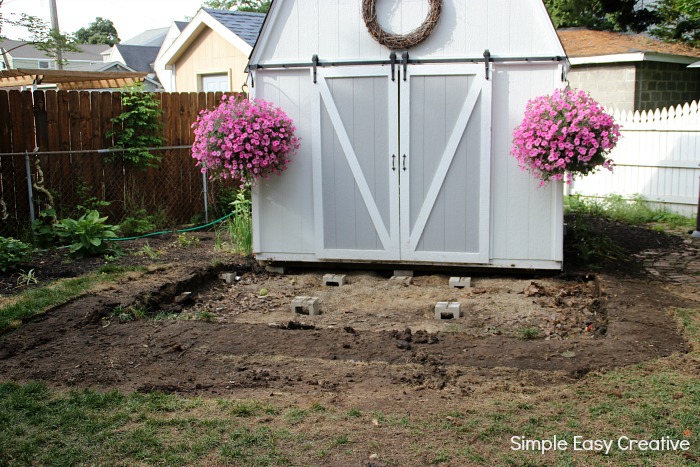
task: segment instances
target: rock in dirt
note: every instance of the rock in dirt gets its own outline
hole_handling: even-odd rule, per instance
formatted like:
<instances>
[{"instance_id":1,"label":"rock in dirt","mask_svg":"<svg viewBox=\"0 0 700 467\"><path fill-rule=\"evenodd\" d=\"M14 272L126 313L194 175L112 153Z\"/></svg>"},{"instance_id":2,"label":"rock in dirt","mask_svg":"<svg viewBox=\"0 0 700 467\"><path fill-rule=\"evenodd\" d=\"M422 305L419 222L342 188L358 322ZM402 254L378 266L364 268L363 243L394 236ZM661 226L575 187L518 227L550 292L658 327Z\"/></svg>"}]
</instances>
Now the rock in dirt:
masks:
<instances>
[{"instance_id":1,"label":"rock in dirt","mask_svg":"<svg viewBox=\"0 0 700 467\"><path fill-rule=\"evenodd\" d=\"M524 292L527 297L541 297L546 296L546 292L544 287L540 285L533 281L525 288Z\"/></svg>"},{"instance_id":2,"label":"rock in dirt","mask_svg":"<svg viewBox=\"0 0 700 467\"><path fill-rule=\"evenodd\" d=\"M285 330L312 330L316 329L316 326L296 321L290 321L286 323L268 323L268 326L273 328Z\"/></svg>"},{"instance_id":3,"label":"rock in dirt","mask_svg":"<svg viewBox=\"0 0 700 467\"><path fill-rule=\"evenodd\" d=\"M409 350L412 348L411 347L410 343L404 340L400 340L396 342L396 347L403 350Z\"/></svg>"}]
</instances>

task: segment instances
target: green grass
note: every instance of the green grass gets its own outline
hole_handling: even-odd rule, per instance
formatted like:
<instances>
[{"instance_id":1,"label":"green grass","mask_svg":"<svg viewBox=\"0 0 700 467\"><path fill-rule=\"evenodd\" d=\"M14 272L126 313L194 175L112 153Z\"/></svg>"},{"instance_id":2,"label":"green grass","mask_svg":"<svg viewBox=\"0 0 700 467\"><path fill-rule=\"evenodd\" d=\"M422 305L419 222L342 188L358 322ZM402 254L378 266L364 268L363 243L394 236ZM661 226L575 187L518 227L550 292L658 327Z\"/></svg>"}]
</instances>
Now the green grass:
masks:
<instances>
[{"instance_id":1,"label":"green grass","mask_svg":"<svg viewBox=\"0 0 700 467\"><path fill-rule=\"evenodd\" d=\"M676 229L681 228L691 228L696 224L694 219L674 213L662 208L657 208L638 194L630 199L626 199L619 195L610 195L603 198L583 197L579 195L571 195L565 197L564 201L566 214L583 214L605 218L632 225L653 224L660 224L660 228Z\"/></svg>"},{"instance_id":2,"label":"green grass","mask_svg":"<svg viewBox=\"0 0 700 467\"><path fill-rule=\"evenodd\" d=\"M137 268L124 268L112 265L108 265L101 268L100 272L76 278L58 281L43 287L26 291L12 298L12 302L0 309L0 333L16 328L21 325L24 321L44 312L53 307L60 305L83 295L98 285L116 280L128 271L141 270Z\"/></svg>"}]
</instances>

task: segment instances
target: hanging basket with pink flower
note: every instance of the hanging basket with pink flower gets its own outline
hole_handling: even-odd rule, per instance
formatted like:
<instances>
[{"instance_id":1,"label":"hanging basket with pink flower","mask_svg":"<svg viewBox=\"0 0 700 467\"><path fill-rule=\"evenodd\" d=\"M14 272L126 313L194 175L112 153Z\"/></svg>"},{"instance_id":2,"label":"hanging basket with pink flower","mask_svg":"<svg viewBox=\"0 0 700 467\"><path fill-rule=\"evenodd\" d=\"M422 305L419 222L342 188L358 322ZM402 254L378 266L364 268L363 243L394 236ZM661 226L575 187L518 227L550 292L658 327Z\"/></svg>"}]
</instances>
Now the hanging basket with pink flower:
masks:
<instances>
[{"instance_id":1,"label":"hanging basket with pink flower","mask_svg":"<svg viewBox=\"0 0 700 467\"><path fill-rule=\"evenodd\" d=\"M513 132L514 139L511 153L518 161L521 168L528 171L540 181L540 187L550 180L564 180L569 184L577 177L587 175L601 168L612 170L613 162L608 156L620 137L619 126L600 104L583 91L568 90L557 90L551 95L540 96L528 102L523 121Z\"/></svg>"},{"instance_id":2,"label":"hanging basket with pink flower","mask_svg":"<svg viewBox=\"0 0 700 467\"><path fill-rule=\"evenodd\" d=\"M257 99L249 99L235 100L224 96L219 106L214 109L200 112L197 121L193 124L195 139L192 149L192 155L203 173L209 171L211 175L223 178L230 178L240 183L241 187L254 184L259 178L266 178L275 173L280 174L285 170L299 146L299 140L294 133L296 129L292 121L283 110L266 101Z\"/></svg>"}]
</instances>

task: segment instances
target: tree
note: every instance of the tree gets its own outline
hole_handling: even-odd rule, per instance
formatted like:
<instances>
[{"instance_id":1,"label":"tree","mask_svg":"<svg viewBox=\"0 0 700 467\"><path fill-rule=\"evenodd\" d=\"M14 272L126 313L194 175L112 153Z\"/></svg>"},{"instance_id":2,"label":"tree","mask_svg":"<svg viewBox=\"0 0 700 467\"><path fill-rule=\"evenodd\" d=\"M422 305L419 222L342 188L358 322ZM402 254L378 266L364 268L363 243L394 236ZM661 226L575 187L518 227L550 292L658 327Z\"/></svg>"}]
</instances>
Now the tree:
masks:
<instances>
[{"instance_id":1,"label":"tree","mask_svg":"<svg viewBox=\"0 0 700 467\"><path fill-rule=\"evenodd\" d=\"M685 43L696 47L700 47L700 0L659 0L655 6L655 12L658 18L656 25L650 31L654 36L667 41Z\"/></svg>"},{"instance_id":2,"label":"tree","mask_svg":"<svg viewBox=\"0 0 700 467\"><path fill-rule=\"evenodd\" d=\"M271 0L208 0L203 3L202 7L227 10L234 9L240 11L255 12L266 13L269 11Z\"/></svg>"},{"instance_id":3,"label":"tree","mask_svg":"<svg viewBox=\"0 0 700 467\"><path fill-rule=\"evenodd\" d=\"M81 28L75 32L75 37L78 43L87 44L107 44L112 46L120 42L116 28L111 20L97 17L94 22L90 23L87 28Z\"/></svg>"},{"instance_id":4,"label":"tree","mask_svg":"<svg viewBox=\"0 0 700 467\"><path fill-rule=\"evenodd\" d=\"M60 31L52 29L45 21L38 17L21 13L19 20L6 20L7 23L27 29L30 35L30 39L26 41L43 52L48 57L58 60L59 55L63 55L66 52L80 52L73 37L68 34L62 34Z\"/></svg>"},{"instance_id":5,"label":"tree","mask_svg":"<svg viewBox=\"0 0 700 467\"><path fill-rule=\"evenodd\" d=\"M598 30L627 31L641 32L647 29L650 24L654 23L656 16L654 12L646 8L636 8L637 0L544 0L556 28L571 27L585 27Z\"/></svg>"}]
</instances>

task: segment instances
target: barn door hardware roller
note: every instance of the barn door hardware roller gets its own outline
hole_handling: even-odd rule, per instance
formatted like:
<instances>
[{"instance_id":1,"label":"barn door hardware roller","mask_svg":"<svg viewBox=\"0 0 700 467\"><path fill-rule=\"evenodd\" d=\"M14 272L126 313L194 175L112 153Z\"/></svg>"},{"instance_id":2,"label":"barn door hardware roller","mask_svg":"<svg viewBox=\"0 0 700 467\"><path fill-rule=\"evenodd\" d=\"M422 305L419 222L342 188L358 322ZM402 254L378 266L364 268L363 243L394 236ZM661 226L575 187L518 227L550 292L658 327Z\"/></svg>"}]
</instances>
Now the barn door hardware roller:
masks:
<instances>
[{"instance_id":1,"label":"barn door hardware roller","mask_svg":"<svg viewBox=\"0 0 700 467\"><path fill-rule=\"evenodd\" d=\"M397 60L397 56L395 52L391 52L390 57L392 82L396 81L395 80L395 68Z\"/></svg>"},{"instance_id":2,"label":"barn door hardware roller","mask_svg":"<svg viewBox=\"0 0 700 467\"><path fill-rule=\"evenodd\" d=\"M316 84L317 82L317 68L319 64L319 58L317 54L315 54L312 56L313 76L313 83Z\"/></svg>"},{"instance_id":3,"label":"barn door hardware roller","mask_svg":"<svg viewBox=\"0 0 700 467\"><path fill-rule=\"evenodd\" d=\"M484 58L485 68L485 76L486 80L489 80L490 76L490 70L491 54L489 50L490 49L486 49L483 54Z\"/></svg>"},{"instance_id":4,"label":"barn door hardware roller","mask_svg":"<svg viewBox=\"0 0 700 467\"><path fill-rule=\"evenodd\" d=\"M407 71L409 60L409 55L407 51L406 51L402 53L403 77L403 80L406 81L407 79Z\"/></svg>"}]
</instances>

